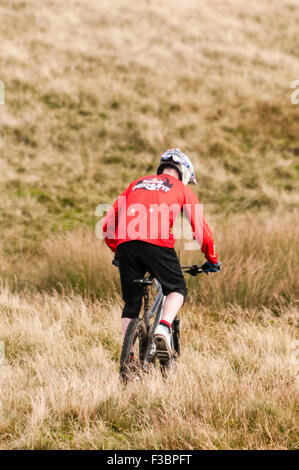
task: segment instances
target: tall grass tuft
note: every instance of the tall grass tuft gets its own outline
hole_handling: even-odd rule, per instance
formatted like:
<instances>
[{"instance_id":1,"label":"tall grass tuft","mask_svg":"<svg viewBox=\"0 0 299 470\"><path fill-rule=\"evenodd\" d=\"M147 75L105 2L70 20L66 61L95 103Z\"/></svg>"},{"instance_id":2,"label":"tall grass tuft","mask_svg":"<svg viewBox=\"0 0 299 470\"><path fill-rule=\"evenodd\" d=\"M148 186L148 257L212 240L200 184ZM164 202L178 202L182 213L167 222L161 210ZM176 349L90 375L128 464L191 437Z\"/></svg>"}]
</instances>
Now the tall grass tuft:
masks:
<instances>
[{"instance_id":1,"label":"tall grass tuft","mask_svg":"<svg viewBox=\"0 0 299 470\"><path fill-rule=\"evenodd\" d=\"M298 210L287 213L278 213L271 216L264 213L253 213L242 216L228 218L224 221L218 220L214 228L217 249L223 265L221 271L218 275L211 275L207 278L201 278L200 289L198 279L189 281L191 292L197 301L201 301L204 305L216 308L230 304L237 304L244 308L266 306L278 312L281 307L297 302L299 293L298 284L298 232L296 222L298 218ZM184 259L191 261L193 255L184 254Z\"/></svg>"},{"instance_id":2,"label":"tall grass tuft","mask_svg":"<svg viewBox=\"0 0 299 470\"><path fill-rule=\"evenodd\" d=\"M219 258L222 262L221 273L208 276L202 275L194 279L188 278L189 294L188 301L200 303L210 309L217 309L232 304L245 308L266 306L278 314L281 308L295 303L298 298L298 235L296 224L298 213L294 211L289 213L273 215L258 213L232 217L224 220L218 219L214 227L214 232ZM120 295L120 287L118 271L112 264L113 255L103 242L99 241L91 231L79 230L50 238L43 243L39 258L34 259L27 263L21 259L21 268L18 276L14 278L16 284L48 291L54 289L60 292L76 292L88 297L106 299ZM204 258L200 251L181 251L178 245L177 250L180 254L182 263L204 263ZM16 269L15 264L10 266L11 276L15 275ZM9 273L8 267L5 273Z\"/></svg>"},{"instance_id":3,"label":"tall grass tuft","mask_svg":"<svg viewBox=\"0 0 299 470\"><path fill-rule=\"evenodd\" d=\"M71 291L76 292L88 297L106 299L116 297L120 290L118 271L112 264L113 255L107 247L103 243L98 240L92 232L84 230L79 230L63 235L58 235L44 242L42 256L43 262L37 269L36 287L40 290L50 290L54 288L60 292L65 291ZM33 280L36 274L33 273Z\"/></svg>"}]
</instances>

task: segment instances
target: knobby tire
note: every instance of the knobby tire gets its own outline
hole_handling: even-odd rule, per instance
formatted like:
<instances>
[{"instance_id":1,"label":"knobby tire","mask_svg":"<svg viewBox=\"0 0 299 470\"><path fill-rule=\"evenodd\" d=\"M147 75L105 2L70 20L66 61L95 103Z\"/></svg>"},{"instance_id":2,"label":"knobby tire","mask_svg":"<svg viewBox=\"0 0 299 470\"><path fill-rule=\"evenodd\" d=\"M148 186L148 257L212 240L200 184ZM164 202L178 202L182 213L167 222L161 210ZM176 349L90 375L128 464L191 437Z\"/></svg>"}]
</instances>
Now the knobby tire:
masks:
<instances>
[{"instance_id":1,"label":"knobby tire","mask_svg":"<svg viewBox=\"0 0 299 470\"><path fill-rule=\"evenodd\" d=\"M148 336L146 326L144 321L140 318L133 318L129 324L125 336L121 354L120 363L120 376L123 382L126 383L131 379L138 377L142 373L143 363L146 354L148 343ZM134 358L134 362L132 364L130 354L133 346L137 340L139 342L138 349L138 357Z\"/></svg>"}]
</instances>

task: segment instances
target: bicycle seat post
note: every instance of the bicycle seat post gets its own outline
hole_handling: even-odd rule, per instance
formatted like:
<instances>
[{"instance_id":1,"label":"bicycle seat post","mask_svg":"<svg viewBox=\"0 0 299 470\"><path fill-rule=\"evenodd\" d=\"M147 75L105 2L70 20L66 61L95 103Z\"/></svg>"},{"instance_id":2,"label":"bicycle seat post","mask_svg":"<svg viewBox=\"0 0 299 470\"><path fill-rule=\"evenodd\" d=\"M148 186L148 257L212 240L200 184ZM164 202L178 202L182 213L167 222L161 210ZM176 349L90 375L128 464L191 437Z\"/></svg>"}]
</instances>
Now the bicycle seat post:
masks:
<instances>
[{"instance_id":1,"label":"bicycle seat post","mask_svg":"<svg viewBox=\"0 0 299 470\"><path fill-rule=\"evenodd\" d=\"M149 294L150 292L150 286L148 285L144 285L143 289L144 305L144 320L148 331L149 327L149 322L150 306Z\"/></svg>"},{"instance_id":2,"label":"bicycle seat post","mask_svg":"<svg viewBox=\"0 0 299 470\"><path fill-rule=\"evenodd\" d=\"M142 287L143 291L144 305L144 313L143 318L146 325L147 330L149 330L149 318L151 310L150 303L150 298L149 293L150 295L150 289L152 285L152 276L149 276L142 279L138 279L134 281L134 283Z\"/></svg>"}]
</instances>

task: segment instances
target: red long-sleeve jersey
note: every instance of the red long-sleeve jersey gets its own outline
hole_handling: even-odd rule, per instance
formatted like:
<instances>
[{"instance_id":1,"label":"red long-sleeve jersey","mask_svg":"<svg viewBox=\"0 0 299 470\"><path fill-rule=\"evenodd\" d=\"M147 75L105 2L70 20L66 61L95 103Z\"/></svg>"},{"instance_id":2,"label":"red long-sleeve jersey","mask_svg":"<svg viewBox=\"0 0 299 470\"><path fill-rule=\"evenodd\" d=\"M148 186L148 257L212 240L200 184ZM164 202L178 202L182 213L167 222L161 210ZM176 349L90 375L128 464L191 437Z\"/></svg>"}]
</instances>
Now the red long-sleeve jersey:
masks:
<instances>
[{"instance_id":1,"label":"red long-sleeve jersey","mask_svg":"<svg viewBox=\"0 0 299 470\"><path fill-rule=\"evenodd\" d=\"M114 253L119 244L133 240L140 240L164 247L173 248L175 243L175 238L172 232L174 222L182 210L192 226L193 237L199 244L207 260L212 263L217 263L217 256L212 233L203 215L202 206L196 196L189 187L173 176L166 174L152 175L140 178L131 183L129 187L120 195L103 220L103 233L106 244Z\"/></svg>"}]
</instances>

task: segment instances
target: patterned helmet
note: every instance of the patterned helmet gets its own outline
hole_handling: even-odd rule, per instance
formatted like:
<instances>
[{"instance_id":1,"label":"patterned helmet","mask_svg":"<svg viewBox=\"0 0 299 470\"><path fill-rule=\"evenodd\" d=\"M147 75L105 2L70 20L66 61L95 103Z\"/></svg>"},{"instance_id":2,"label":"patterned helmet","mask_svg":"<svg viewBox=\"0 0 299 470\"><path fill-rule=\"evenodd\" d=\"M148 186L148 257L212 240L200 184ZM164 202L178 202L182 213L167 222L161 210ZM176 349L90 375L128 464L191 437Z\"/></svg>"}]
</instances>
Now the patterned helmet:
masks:
<instances>
[{"instance_id":1,"label":"patterned helmet","mask_svg":"<svg viewBox=\"0 0 299 470\"><path fill-rule=\"evenodd\" d=\"M170 167L177 169L179 173L180 180L186 185L190 183L197 184L192 163L188 157L178 149L169 149L161 156L161 160L156 174L161 174L165 168Z\"/></svg>"}]
</instances>

